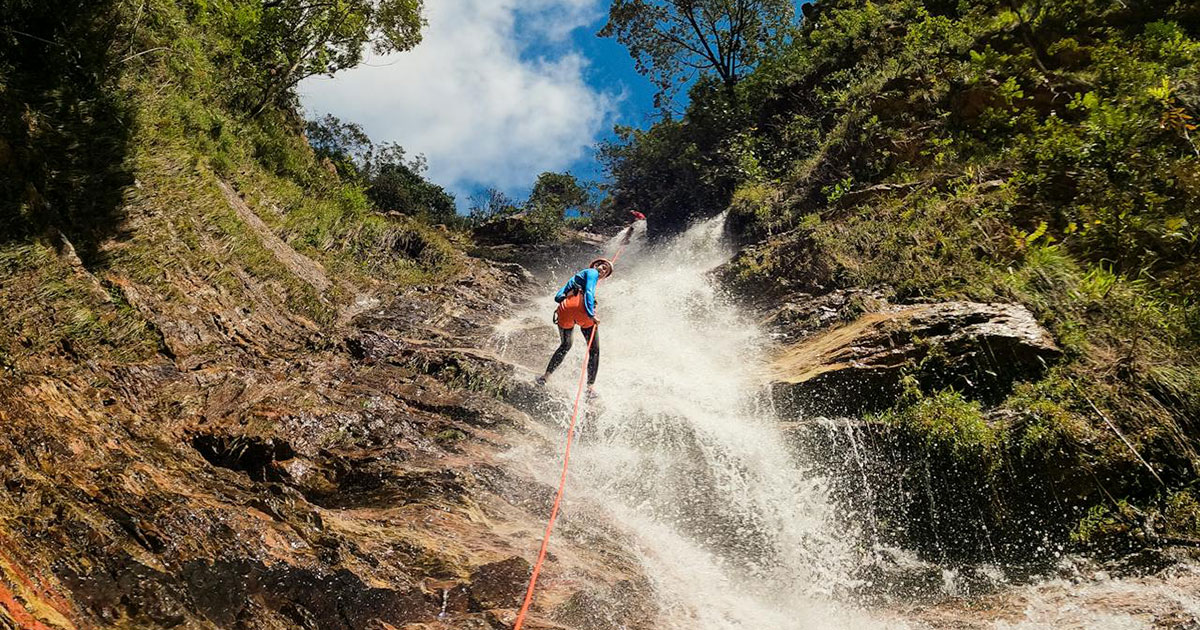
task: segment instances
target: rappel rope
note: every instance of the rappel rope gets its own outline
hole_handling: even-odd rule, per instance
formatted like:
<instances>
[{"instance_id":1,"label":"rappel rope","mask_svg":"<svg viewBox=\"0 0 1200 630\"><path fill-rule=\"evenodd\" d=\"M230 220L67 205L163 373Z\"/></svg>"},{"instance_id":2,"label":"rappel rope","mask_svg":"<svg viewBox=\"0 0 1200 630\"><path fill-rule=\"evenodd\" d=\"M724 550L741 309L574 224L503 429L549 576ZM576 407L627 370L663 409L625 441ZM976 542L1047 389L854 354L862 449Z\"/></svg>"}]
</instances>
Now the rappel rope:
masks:
<instances>
[{"instance_id":1,"label":"rappel rope","mask_svg":"<svg viewBox=\"0 0 1200 630\"><path fill-rule=\"evenodd\" d=\"M521 630L533 599L537 581L545 559L551 534L557 518L566 483L571 450L583 391L591 347L598 334L598 321L593 328L593 333L588 338L588 342L584 354L572 413L567 432L561 476L537 559L534 565L523 603L514 622L513 630ZM620 245L611 260L614 265L628 243L625 239ZM630 226L630 237L634 226Z\"/></svg>"}]
</instances>

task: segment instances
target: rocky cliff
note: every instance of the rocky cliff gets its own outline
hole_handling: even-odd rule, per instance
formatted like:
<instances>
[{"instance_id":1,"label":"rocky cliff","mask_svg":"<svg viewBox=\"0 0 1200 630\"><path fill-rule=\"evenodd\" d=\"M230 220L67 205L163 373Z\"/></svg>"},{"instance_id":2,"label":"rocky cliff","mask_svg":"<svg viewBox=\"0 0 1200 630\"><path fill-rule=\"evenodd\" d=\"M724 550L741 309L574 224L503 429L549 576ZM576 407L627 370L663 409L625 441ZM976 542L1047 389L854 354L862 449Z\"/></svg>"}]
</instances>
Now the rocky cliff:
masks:
<instances>
[{"instance_id":1,"label":"rocky cliff","mask_svg":"<svg viewBox=\"0 0 1200 630\"><path fill-rule=\"evenodd\" d=\"M523 401L528 410L546 402L483 349L492 324L531 283L522 269L461 258L460 271L441 284L377 293L334 276L273 233L233 188L219 181L214 201L264 255L267 278L241 266L196 269L187 242L175 241L157 273L184 299L178 304L114 266L101 278L72 263L69 250L36 245L37 268L10 264L4 297L16 351L38 343L46 327L68 326L31 274L52 274L109 325L142 326L157 342L157 348L132 360L81 357L69 342L17 356L0 389L3 501L0 505L0 619L21 628L153 627L455 628L504 626L523 591L553 488L498 464L497 455L521 442L533 453L556 453L560 436L505 400ZM612 531L578 522L563 529L544 577L538 616L569 619L577 602L629 601L639 573ZM300 290L331 314L324 326L285 305ZM227 253L231 244L202 230L191 246L202 252ZM213 272L233 278L243 292L235 297L210 280ZM134 239L147 226L133 221Z\"/></svg>"}]
</instances>

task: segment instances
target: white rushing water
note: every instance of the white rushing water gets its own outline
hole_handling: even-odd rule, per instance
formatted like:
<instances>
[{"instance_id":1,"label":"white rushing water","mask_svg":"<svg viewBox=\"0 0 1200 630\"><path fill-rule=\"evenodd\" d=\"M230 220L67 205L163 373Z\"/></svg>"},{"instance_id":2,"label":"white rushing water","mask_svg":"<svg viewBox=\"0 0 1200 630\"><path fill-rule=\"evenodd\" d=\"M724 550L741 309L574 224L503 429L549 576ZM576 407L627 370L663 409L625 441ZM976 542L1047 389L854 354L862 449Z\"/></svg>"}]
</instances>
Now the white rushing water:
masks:
<instances>
[{"instance_id":1,"label":"white rushing water","mask_svg":"<svg viewBox=\"0 0 1200 630\"><path fill-rule=\"evenodd\" d=\"M598 382L602 411L587 416L573 460L568 496L604 506L635 537L645 568L672 628L788 629L856 627L855 616L834 603L833 594L849 585L850 542L835 522L822 478L790 456L768 404L758 395L754 377L765 341L756 327L717 295L706 274L733 254L722 242L723 217L697 225L667 245L650 249L638 235L617 261L615 274L600 285L597 302L602 360ZM557 340L555 331L543 322L537 332L543 354L535 354L511 334L505 352L537 370ZM573 396L585 342L577 332L575 347L549 385L565 399ZM505 327L511 332L546 321L553 302L549 294Z\"/></svg>"},{"instance_id":2,"label":"white rushing water","mask_svg":"<svg viewBox=\"0 0 1200 630\"><path fill-rule=\"evenodd\" d=\"M810 460L791 451L756 377L769 341L751 320L719 295L707 273L733 256L723 239L723 216L697 225L670 242L650 248L639 233L617 261L615 275L601 283L597 297L602 357L598 383L601 405L581 419L567 490L567 507L584 503L602 510L632 538L662 614L658 627L670 630L798 630L875 628L1152 628L1153 618L1105 596L1120 592L1136 603L1155 595L1187 612L1200 607L1200 601L1181 596L1178 584L1088 579L1065 587L1053 581L1012 590L992 617L952 605L925 610L866 610L848 601L855 584L857 523L838 523L826 481ZM539 373L559 339L548 319L554 305L550 291L498 328L503 356ZM548 385L559 399L573 399L586 343L576 331L574 349ZM541 471L547 483L557 483L555 461ZM564 282L574 270L564 269L555 282ZM545 419L565 424L567 417ZM618 249L614 238L607 251Z\"/></svg>"}]
</instances>

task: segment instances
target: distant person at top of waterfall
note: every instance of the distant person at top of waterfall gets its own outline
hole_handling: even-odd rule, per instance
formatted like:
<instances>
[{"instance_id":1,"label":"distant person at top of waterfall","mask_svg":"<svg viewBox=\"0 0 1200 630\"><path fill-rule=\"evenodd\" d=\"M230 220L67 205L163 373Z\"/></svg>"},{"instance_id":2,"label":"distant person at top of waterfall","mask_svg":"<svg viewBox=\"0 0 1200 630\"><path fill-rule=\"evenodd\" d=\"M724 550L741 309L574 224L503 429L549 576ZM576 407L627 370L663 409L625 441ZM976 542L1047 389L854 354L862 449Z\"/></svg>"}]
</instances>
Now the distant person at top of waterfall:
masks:
<instances>
[{"instance_id":1,"label":"distant person at top of waterfall","mask_svg":"<svg viewBox=\"0 0 1200 630\"><path fill-rule=\"evenodd\" d=\"M544 374L537 379L538 385L544 385L553 372L557 369L572 346L572 333L577 324L590 346L587 370L588 396L593 398L596 394L594 387L599 367L600 349L595 311L596 301L596 288L600 279L609 277L613 271L613 262L603 258L597 258L588 267L578 272L562 287L555 297L558 306L553 317L560 331L560 345L552 356Z\"/></svg>"},{"instance_id":2,"label":"distant person at top of waterfall","mask_svg":"<svg viewBox=\"0 0 1200 630\"><path fill-rule=\"evenodd\" d=\"M633 210L631 214L634 218L633 222L628 227L625 231L621 243L624 245L628 245L631 241L637 221L646 221L646 216L639 211Z\"/></svg>"}]
</instances>

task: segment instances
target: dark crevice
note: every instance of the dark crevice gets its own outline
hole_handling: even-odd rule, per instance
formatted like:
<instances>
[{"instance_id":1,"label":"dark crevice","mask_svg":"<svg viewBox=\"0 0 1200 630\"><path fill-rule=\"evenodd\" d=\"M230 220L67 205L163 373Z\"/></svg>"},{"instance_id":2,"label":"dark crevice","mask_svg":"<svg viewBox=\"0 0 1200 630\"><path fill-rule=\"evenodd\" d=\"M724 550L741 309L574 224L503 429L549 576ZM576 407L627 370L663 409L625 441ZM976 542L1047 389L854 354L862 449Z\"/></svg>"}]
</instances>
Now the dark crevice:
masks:
<instances>
[{"instance_id":1,"label":"dark crevice","mask_svg":"<svg viewBox=\"0 0 1200 630\"><path fill-rule=\"evenodd\" d=\"M209 434L198 434L192 438L191 445L206 461L215 466L246 473L253 481L268 481L277 482L284 481L284 476L273 463L288 460L296 456L294 449L284 440L243 436L221 436Z\"/></svg>"}]
</instances>

